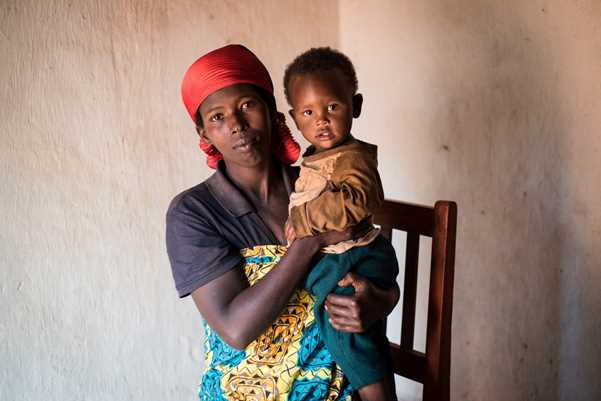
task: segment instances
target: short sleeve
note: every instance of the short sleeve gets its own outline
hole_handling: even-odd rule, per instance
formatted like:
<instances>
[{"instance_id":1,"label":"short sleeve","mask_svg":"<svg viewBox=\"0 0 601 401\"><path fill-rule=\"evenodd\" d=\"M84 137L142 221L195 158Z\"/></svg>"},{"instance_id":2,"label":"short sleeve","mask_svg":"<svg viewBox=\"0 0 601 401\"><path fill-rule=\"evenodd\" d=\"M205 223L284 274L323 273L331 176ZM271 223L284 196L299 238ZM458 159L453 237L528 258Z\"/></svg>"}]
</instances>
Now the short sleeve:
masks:
<instances>
[{"instance_id":1,"label":"short sleeve","mask_svg":"<svg viewBox=\"0 0 601 401\"><path fill-rule=\"evenodd\" d=\"M218 231L215 226L202 216L201 211L174 209L169 209L166 219L166 236L167 250L169 257L176 288L180 297L186 297L195 290L241 264L242 256Z\"/></svg>"}]
</instances>

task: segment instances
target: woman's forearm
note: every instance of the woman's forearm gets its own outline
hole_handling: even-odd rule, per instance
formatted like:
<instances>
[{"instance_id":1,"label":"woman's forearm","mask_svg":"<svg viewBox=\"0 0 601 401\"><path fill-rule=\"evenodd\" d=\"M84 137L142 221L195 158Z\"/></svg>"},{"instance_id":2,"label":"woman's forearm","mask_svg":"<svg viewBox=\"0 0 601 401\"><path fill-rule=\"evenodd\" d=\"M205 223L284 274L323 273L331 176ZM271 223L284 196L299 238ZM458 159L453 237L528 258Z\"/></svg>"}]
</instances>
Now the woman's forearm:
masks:
<instances>
[{"instance_id":1,"label":"woman's forearm","mask_svg":"<svg viewBox=\"0 0 601 401\"><path fill-rule=\"evenodd\" d=\"M277 318L307 272L316 253L323 247L352 238L352 229L341 231L332 231L313 237L307 237L295 240L275 267L253 286L249 286L241 269L234 269L215 279L194 291L192 296L200 312L213 330L217 332L224 341L235 348L242 349L264 332Z\"/></svg>"},{"instance_id":2,"label":"woman's forearm","mask_svg":"<svg viewBox=\"0 0 601 401\"><path fill-rule=\"evenodd\" d=\"M313 257L321 247L317 238L309 237L294 241L275 267L253 286L248 286L243 277L241 272L234 270L195 291L192 295L200 312L210 325L227 344L239 349L243 349L265 331L281 312L309 268Z\"/></svg>"},{"instance_id":3,"label":"woman's forearm","mask_svg":"<svg viewBox=\"0 0 601 401\"><path fill-rule=\"evenodd\" d=\"M234 328L233 332L238 348L244 348L266 330L269 325L273 323L293 294L302 278L306 275L314 255L319 249L318 242L311 238L294 241L287 252L273 269L254 285L247 288L241 292L229 303L226 311L228 326Z\"/></svg>"}]
</instances>

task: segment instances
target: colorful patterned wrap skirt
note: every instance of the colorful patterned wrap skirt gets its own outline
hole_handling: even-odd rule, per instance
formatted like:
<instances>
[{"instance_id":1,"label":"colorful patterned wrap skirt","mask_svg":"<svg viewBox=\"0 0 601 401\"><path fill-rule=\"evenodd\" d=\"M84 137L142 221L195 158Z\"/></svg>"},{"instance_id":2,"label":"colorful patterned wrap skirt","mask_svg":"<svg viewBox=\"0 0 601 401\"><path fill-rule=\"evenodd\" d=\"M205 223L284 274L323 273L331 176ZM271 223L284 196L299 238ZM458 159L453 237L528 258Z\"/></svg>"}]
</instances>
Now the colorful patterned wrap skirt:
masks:
<instances>
[{"instance_id":1,"label":"colorful patterned wrap skirt","mask_svg":"<svg viewBox=\"0 0 601 401\"><path fill-rule=\"evenodd\" d=\"M238 350L229 346L203 321L206 336L205 347L205 370L200 384L199 395L201 401L334 401L350 401L353 390L350 384L332 358L321 337L314 320L313 309L314 297L303 289L298 289L273 324L244 350ZM245 273L252 286L274 267L286 251L286 247L275 245L267 245L244 249L241 253L245 259Z\"/></svg>"}]
</instances>

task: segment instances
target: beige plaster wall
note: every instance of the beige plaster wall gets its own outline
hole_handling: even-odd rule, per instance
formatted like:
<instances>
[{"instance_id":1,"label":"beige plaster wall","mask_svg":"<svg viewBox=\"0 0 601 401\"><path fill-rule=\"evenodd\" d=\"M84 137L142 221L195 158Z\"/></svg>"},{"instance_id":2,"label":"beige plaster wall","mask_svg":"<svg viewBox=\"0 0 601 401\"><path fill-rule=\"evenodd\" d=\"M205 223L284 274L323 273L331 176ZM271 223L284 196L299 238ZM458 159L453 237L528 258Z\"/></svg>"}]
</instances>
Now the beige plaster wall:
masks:
<instances>
[{"instance_id":1,"label":"beige plaster wall","mask_svg":"<svg viewBox=\"0 0 601 401\"><path fill-rule=\"evenodd\" d=\"M202 367L200 320L191 300L179 301L174 290L164 244L164 216L169 200L178 192L203 180L210 172L197 152L195 133L179 98L179 84L186 67L202 53L229 42L242 42L254 50L271 71L280 94L284 64L310 45L338 43L337 3L282 1L245 2L227 1L110 1L3 1L0 5L0 189L0 399L13 401L46 400L193 400Z\"/></svg>"},{"instance_id":2,"label":"beige plaster wall","mask_svg":"<svg viewBox=\"0 0 601 401\"><path fill-rule=\"evenodd\" d=\"M179 81L187 65L203 52L229 42L245 42L268 65L280 94L283 68L297 53L311 46L327 44L341 47L355 62L366 103L354 131L361 138L380 144L381 174L389 197L425 204L444 197L460 203L453 335L452 400L601 400L598 373L601 369L601 291L601 210L599 178L601 169L601 61L601 5L596 1L467 1L371 2L267 1L242 3L231 1L109 1L101 2L35 1L4 1L0 7L0 130L0 301L0 400L139 400L192 399L202 365L200 323L192 301L177 301L164 249L164 211L171 196L210 175L197 152L195 134L179 99ZM418 399L419 385L401 381L398 390L405 400ZM391 331L398 327L398 317L391 319ZM423 336L417 335L417 347L423 347ZM429 283L420 276L420 290Z\"/></svg>"},{"instance_id":3,"label":"beige plaster wall","mask_svg":"<svg viewBox=\"0 0 601 401\"><path fill-rule=\"evenodd\" d=\"M438 199L457 200L459 207L452 356L452 399L476 401L573 400L591 401L601 399L601 342L598 337L601 327L601 135L601 3L597 1L433 1L364 1L340 1L340 45L356 63L361 91L365 94L364 114L353 129L357 135L380 145L381 172L388 197L429 204ZM408 400L418 400L419 386L403 381L398 390Z\"/></svg>"}]
</instances>

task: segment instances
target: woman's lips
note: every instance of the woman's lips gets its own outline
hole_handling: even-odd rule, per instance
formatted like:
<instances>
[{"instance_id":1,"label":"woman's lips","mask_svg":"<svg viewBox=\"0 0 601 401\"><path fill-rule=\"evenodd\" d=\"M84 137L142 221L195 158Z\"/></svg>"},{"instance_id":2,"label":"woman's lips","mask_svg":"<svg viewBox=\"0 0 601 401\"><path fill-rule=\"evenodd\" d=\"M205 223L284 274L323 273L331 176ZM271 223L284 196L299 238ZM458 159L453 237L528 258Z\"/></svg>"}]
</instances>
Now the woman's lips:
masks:
<instances>
[{"instance_id":1,"label":"woman's lips","mask_svg":"<svg viewBox=\"0 0 601 401\"><path fill-rule=\"evenodd\" d=\"M253 136L251 137L247 137L241 138L238 142L237 141L233 147L233 148L240 151L248 151L259 141L259 137L257 136Z\"/></svg>"}]
</instances>

